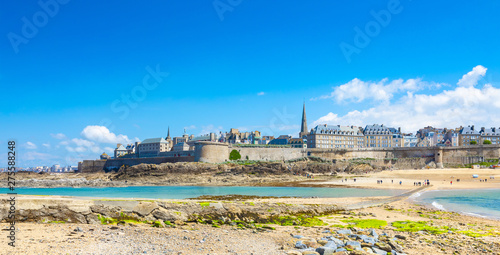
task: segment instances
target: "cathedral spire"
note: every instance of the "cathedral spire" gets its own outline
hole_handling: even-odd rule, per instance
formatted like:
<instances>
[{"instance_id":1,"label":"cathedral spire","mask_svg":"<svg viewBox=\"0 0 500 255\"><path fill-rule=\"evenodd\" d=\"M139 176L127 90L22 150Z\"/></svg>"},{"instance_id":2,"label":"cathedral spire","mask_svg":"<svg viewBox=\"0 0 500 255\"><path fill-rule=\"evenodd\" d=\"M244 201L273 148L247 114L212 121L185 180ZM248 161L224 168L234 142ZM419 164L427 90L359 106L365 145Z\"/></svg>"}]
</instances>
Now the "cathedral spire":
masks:
<instances>
[{"instance_id":1,"label":"cathedral spire","mask_svg":"<svg viewBox=\"0 0 500 255\"><path fill-rule=\"evenodd\" d=\"M166 137L167 140L170 139L170 135L169 126L168 126L167 139Z\"/></svg>"},{"instance_id":2,"label":"cathedral spire","mask_svg":"<svg viewBox=\"0 0 500 255\"><path fill-rule=\"evenodd\" d=\"M308 134L307 124L306 113L305 107L305 103L304 101L303 108L302 119L301 130L299 134L300 138L302 138Z\"/></svg>"}]
</instances>

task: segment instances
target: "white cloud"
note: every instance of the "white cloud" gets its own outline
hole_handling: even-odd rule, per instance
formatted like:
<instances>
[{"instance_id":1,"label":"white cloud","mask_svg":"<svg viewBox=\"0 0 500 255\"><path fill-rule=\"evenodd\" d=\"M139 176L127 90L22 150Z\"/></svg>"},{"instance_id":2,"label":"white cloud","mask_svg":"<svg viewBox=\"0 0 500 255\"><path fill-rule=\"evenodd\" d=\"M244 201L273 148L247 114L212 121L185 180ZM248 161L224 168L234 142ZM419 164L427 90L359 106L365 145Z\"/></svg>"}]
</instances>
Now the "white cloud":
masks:
<instances>
[{"instance_id":1,"label":"white cloud","mask_svg":"<svg viewBox=\"0 0 500 255\"><path fill-rule=\"evenodd\" d=\"M94 145L96 143L83 139L77 138L73 138L71 141L78 146L82 146L89 147Z\"/></svg>"},{"instance_id":2,"label":"white cloud","mask_svg":"<svg viewBox=\"0 0 500 255\"><path fill-rule=\"evenodd\" d=\"M410 92L396 100L385 102L380 102L366 109L352 111L342 116L336 114L331 112L315 121L312 126L320 124L345 125L354 125L363 126L369 124L383 124L394 127L402 127L403 131L408 132L414 132L420 128L429 125L439 127L444 127L453 128L461 126L474 124L478 126L490 127L499 124L500 114L500 88L493 87L490 83L480 87L476 87L478 76L470 72L463 77L455 87L436 94L417 94ZM473 72L484 75L485 67L480 66L473 68ZM464 86L464 84L468 84L473 86Z\"/></svg>"},{"instance_id":3,"label":"white cloud","mask_svg":"<svg viewBox=\"0 0 500 255\"><path fill-rule=\"evenodd\" d=\"M64 145L64 146L69 144L69 141L62 141L58 144L63 145Z\"/></svg>"},{"instance_id":4,"label":"white cloud","mask_svg":"<svg viewBox=\"0 0 500 255\"><path fill-rule=\"evenodd\" d=\"M211 124L210 125L204 126L202 126L201 130L199 134L199 135L203 135L211 133L218 133L224 130L223 129L222 125L217 127Z\"/></svg>"},{"instance_id":5,"label":"white cloud","mask_svg":"<svg viewBox=\"0 0 500 255\"><path fill-rule=\"evenodd\" d=\"M185 126L184 129L188 130L192 129L196 129L196 126L195 125L191 125L189 126Z\"/></svg>"},{"instance_id":6,"label":"white cloud","mask_svg":"<svg viewBox=\"0 0 500 255\"><path fill-rule=\"evenodd\" d=\"M53 138L61 140L66 138L66 137L65 135L61 133L56 133L58 134L50 134Z\"/></svg>"},{"instance_id":7,"label":"white cloud","mask_svg":"<svg viewBox=\"0 0 500 255\"><path fill-rule=\"evenodd\" d=\"M479 65L475 67L474 66L473 70L464 75L463 76L458 82L457 84L458 86L469 87L477 85L478 81L482 77L486 74L487 68L481 65Z\"/></svg>"},{"instance_id":8,"label":"white cloud","mask_svg":"<svg viewBox=\"0 0 500 255\"><path fill-rule=\"evenodd\" d=\"M265 95L265 92L261 92L257 93L258 96L262 96Z\"/></svg>"},{"instance_id":9,"label":"white cloud","mask_svg":"<svg viewBox=\"0 0 500 255\"><path fill-rule=\"evenodd\" d=\"M114 152L114 148L109 147L105 147L104 150L110 153L113 153Z\"/></svg>"},{"instance_id":10,"label":"white cloud","mask_svg":"<svg viewBox=\"0 0 500 255\"><path fill-rule=\"evenodd\" d=\"M341 85L337 87L333 87L333 91L329 94L314 98L311 100L327 99L331 98L338 103L349 101L359 102L370 99L376 101L388 101L393 98L394 94L405 92L414 92L425 88L434 87L439 87L442 85L438 83L431 83L423 81L419 78L406 80L400 79L389 81L389 79L385 78L377 82L368 81L368 83L357 78L354 79L345 84Z\"/></svg>"},{"instance_id":11,"label":"white cloud","mask_svg":"<svg viewBox=\"0 0 500 255\"><path fill-rule=\"evenodd\" d=\"M37 148L36 144L33 143L28 141L25 145L26 148L29 149L37 149Z\"/></svg>"},{"instance_id":12,"label":"white cloud","mask_svg":"<svg viewBox=\"0 0 500 255\"><path fill-rule=\"evenodd\" d=\"M51 146L50 143L45 143L41 145L43 145L43 146L49 149L50 149Z\"/></svg>"},{"instance_id":13,"label":"white cloud","mask_svg":"<svg viewBox=\"0 0 500 255\"><path fill-rule=\"evenodd\" d=\"M84 128L84 129L81 133L82 137L83 137L89 140L101 143L122 143L126 144L131 142L129 138L125 135L119 134L121 135L116 135L113 133L109 131L109 129L104 126L88 126Z\"/></svg>"}]
</instances>

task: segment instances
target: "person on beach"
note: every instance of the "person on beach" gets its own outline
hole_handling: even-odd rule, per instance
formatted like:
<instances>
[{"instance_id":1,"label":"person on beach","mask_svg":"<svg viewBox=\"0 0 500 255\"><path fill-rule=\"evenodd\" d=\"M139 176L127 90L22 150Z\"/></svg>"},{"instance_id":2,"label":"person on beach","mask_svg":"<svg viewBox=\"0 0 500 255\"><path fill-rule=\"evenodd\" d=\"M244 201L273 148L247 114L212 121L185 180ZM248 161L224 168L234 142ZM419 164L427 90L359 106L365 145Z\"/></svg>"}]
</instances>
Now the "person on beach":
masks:
<instances>
[{"instance_id":1,"label":"person on beach","mask_svg":"<svg viewBox=\"0 0 500 255\"><path fill-rule=\"evenodd\" d=\"M400 181L399 184L402 185L402 181Z\"/></svg>"},{"instance_id":2,"label":"person on beach","mask_svg":"<svg viewBox=\"0 0 500 255\"><path fill-rule=\"evenodd\" d=\"M452 185L452 181L450 181L450 185Z\"/></svg>"}]
</instances>

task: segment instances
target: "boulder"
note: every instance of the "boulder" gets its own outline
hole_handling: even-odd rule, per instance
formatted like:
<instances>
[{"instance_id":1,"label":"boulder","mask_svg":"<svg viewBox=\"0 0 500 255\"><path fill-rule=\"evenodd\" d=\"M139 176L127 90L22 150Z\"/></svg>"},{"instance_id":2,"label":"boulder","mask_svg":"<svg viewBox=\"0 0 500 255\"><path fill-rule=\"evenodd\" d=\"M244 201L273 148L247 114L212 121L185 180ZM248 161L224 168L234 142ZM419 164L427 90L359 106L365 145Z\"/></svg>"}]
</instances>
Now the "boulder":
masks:
<instances>
[{"instance_id":1,"label":"boulder","mask_svg":"<svg viewBox=\"0 0 500 255\"><path fill-rule=\"evenodd\" d=\"M335 248L325 247L320 247L316 249L316 252L321 255L332 255L334 254L336 249Z\"/></svg>"},{"instance_id":2,"label":"boulder","mask_svg":"<svg viewBox=\"0 0 500 255\"><path fill-rule=\"evenodd\" d=\"M137 215L145 216L149 215L152 211L158 208L158 205L154 202L142 202L140 203L132 209L133 212L139 214Z\"/></svg>"}]
</instances>

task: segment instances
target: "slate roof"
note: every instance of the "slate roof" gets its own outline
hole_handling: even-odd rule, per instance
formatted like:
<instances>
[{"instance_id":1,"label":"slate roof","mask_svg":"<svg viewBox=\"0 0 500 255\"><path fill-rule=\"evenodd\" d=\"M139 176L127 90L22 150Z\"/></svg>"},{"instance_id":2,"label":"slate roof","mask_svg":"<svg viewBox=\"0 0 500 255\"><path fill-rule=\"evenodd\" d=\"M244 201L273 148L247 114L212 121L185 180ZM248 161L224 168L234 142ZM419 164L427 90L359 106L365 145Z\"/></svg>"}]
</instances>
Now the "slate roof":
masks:
<instances>
[{"instance_id":1,"label":"slate roof","mask_svg":"<svg viewBox=\"0 0 500 255\"><path fill-rule=\"evenodd\" d=\"M312 131L313 134L350 134L350 132L354 132L351 134L356 135L362 135L362 134L358 127L354 126L346 126L334 125L336 126L331 125L327 125L323 124L325 125L317 125Z\"/></svg>"},{"instance_id":2,"label":"slate roof","mask_svg":"<svg viewBox=\"0 0 500 255\"><path fill-rule=\"evenodd\" d=\"M120 151L127 151L123 145L121 145L115 150Z\"/></svg>"},{"instance_id":3,"label":"slate roof","mask_svg":"<svg viewBox=\"0 0 500 255\"><path fill-rule=\"evenodd\" d=\"M141 142L141 144L145 144L160 143L167 143L167 141L162 137L158 138L153 138L145 139L145 140Z\"/></svg>"}]
</instances>

